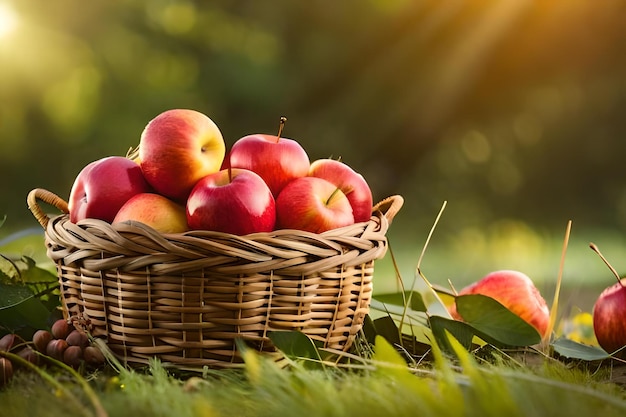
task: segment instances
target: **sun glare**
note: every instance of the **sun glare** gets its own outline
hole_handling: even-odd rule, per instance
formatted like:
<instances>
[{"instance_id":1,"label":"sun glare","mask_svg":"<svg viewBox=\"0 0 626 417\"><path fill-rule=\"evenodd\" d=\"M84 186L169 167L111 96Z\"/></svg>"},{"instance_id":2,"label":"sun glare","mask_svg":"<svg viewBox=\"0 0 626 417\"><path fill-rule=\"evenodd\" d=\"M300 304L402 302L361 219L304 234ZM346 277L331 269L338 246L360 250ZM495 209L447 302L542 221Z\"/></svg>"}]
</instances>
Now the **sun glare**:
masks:
<instances>
[{"instance_id":1,"label":"sun glare","mask_svg":"<svg viewBox=\"0 0 626 417\"><path fill-rule=\"evenodd\" d=\"M15 30L18 24L18 16L14 10L9 6L5 4L0 4L0 39L6 37Z\"/></svg>"}]
</instances>

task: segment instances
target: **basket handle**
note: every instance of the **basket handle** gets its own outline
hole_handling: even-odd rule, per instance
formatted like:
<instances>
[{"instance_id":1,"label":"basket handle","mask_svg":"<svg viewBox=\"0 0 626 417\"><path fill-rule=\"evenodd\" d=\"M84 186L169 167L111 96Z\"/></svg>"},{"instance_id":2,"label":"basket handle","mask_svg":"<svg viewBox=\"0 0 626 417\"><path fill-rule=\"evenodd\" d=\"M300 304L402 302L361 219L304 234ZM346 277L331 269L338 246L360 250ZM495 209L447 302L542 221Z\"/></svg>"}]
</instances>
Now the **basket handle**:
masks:
<instances>
[{"instance_id":1,"label":"basket handle","mask_svg":"<svg viewBox=\"0 0 626 417\"><path fill-rule=\"evenodd\" d=\"M47 190L39 188L37 188L28 193L27 200L28 208L44 229L46 229L50 218L42 209L38 202L40 200L55 207L64 213L69 213L68 203L55 194Z\"/></svg>"},{"instance_id":2,"label":"basket handle","mask_svg":"<svg viewBox=\"0 0 626 417\"><path fill-rule=\"evenodd\" d=\"M374 206L372 212L381 211L387 219L389 223L391 223L396 214L397 214L403 205L404 201L403 197L399 195L396 195L385 198Z\"/></svg>"}]
</instances>

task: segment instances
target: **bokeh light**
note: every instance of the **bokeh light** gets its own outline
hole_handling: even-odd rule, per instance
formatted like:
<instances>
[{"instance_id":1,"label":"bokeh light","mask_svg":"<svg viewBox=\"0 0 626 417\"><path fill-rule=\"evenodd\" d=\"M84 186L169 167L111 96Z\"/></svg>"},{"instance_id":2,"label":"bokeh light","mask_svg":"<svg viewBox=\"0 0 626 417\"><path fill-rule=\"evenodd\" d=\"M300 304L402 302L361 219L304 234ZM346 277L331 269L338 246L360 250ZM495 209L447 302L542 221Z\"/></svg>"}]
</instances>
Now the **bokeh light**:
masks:
<instances>
[{"instance_id":1,"label":"bokeh light","mask_svg":"<svg viewBox=\"0 0 626 417\"><path fill-rule=\"evenodd\" d=\"M8 4L0 3L0 41L3 41L3 38L9 37L17 28L19 24L19 18L15 10Z\"/></svg>"}]
</instances>

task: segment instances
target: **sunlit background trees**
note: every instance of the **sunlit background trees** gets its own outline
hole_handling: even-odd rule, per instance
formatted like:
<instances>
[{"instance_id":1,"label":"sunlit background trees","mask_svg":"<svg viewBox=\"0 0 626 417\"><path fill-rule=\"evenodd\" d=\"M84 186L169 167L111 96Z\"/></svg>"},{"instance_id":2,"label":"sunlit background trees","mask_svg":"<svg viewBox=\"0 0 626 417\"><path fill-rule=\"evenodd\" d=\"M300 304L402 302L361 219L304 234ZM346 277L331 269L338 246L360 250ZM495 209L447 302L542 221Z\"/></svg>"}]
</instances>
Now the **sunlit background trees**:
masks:
<instances>
[{"instance_id":1,"label":"sunlit background trees","mask_svg":"<svg viewBox=\"0 0 626 417\"><path fill-rule=\"evenodd\" d=\"M280 115L288 118L284 135L301 141L312 158L338 156L364 174L378 199L398 192L407 202L391 231L392 247L409 275L442 202L448 203L422 265L436 282L473 280L486 271L503 267L518 268L552 281L558 270L561 242L567 221L572 220L571 258L564 277L579 282L592 278L610 283L610 273L585 245L595 240L618 269L625 272L626 182L622 166L626 145L626 5L622 0L503 1L493 0L434 0L256 1L222 2L159 0L122 0L113 2L0 0L0 214L8 215L0 236L37 225L25 206L27 191L40 186L67 198L73 178L86 163L107 155L122 155L136 143L146 122L166 108L187 107L207 113L221 128L228 145L249 132L275 133Z\"/></svg>"}]
</instances>

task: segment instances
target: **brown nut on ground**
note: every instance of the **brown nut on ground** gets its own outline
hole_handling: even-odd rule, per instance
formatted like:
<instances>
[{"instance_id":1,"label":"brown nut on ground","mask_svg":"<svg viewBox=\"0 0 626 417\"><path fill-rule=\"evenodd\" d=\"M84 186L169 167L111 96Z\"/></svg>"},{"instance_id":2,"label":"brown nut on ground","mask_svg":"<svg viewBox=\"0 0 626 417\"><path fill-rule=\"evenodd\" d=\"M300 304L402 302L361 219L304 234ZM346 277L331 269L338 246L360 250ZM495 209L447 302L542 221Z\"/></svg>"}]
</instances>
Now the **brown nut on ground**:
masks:
<instances>
[{"instance_id":1,"label":"brown nut on ground","mask_svg":"<svg viewBox=\"0 0 626 417\"><path fill-rule=\"evenodd\" d=\"M75 369L79 367L82 362L83 358L83 349L78 346L68 346L65 350L63 356L63 362L68 365Z\"/></svg>"},{"instance_id":2,"label":"brown nut on ground","mask_svg":"<svg viewBox=\"0 0 626 417\"><path fill-rule=\"evenodd\" d=\"M67 320L63 319L59 319L54 322L51 328L51 333L55 339L65 339L69 334L73 327Z\"/></svg>"},{"instance_id":3,"label":"brown nut on ground","mask_svg":"<svg viewBox=\"0 0 626 417\"><path fill-rule=\"evenodd\" d=\"M14 345L17 341L17 336L14 334L7 334L1 338L0 339L0 351L10 351Z\"/></svg>"},{"instance_id":4,"label":"brown nut on ground","mask_svg":"<svg viewBox=\"0 0 626 417\"><path fill-rule=\"evenodd\" d=\"M46 353L48 345L53 338L52 334L46 330L39 330L34 333L33 338L33 342L36 350L42 353Z\"/></svg>"},{"instance_id":5,"label":"brown nut on ground","mask_svg":"<svg viewBox=\"0 0 626 417\"><path fill-rule=\"evenodd\" d=\"M76 329L73 329L66 338L68 345L73 346L78 346L83 349L88 346L89 342L87 335L83 332Z\"/></svg>"},{"instance_id":6,"label":"brown nut on ground","mask_svg":"<svg viewBox=\"0 0 626 417\"><path fill-rule=\"evenodd\" d=\"M105 358L100 349L95 346L87 346L84 350L83 354L85 362L90 365L94 366L98 366L104 364Z\"/></svg>"},{"instance_id":7,"label":"brown nut on ground","mask_svg":"<svg viewBox=\"0 0 626 417\"><path fill-rule=\"evenodd\" d=\"M18 355L29 362L35 365L39 365L39 356L35 351L34 349L29 346L26 346L17 352Z\"/></svg>"},{"instance_id":8,"label":"brown nut on ground","mask_svg":"<svg viewBox=\"0 0 626 417\"><path fill-rule=\"evenodd\" d=\"M51 357L59 361L63 361L64 353L68 346L66 340L62 339L53 339L48 345L46 350L46 354Z\"/></svg>"},{"instance_id":9,"label":"brown nut on ground","mask_svg":"<svg viewBox=\"0 0 626 417\"><path fill-rule=\"evenodd\" d=\"M9 382L13 375L13 367L11 362L6 358L0 356L0 387L2 387Z\"/></svg>"}]
</instances>

